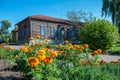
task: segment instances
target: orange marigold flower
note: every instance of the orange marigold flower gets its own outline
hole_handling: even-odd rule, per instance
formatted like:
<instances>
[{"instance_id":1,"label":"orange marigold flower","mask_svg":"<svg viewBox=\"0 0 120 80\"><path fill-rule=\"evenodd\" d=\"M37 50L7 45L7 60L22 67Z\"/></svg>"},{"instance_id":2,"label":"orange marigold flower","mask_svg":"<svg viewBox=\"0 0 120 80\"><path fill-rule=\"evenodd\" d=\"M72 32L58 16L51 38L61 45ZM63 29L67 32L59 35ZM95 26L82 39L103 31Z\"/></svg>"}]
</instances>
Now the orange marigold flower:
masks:
<instances>
[{"instance_id":1,"label":"orange marigold flower","mask_svg":"<svg viewBox=\"0 0 120 80\"><path fill-rule=\"evenodd\" d=\"M85 60L81 60L81 63L82 65L86 65L87 63Z\"/></svg>"},{"instance_id":2,"label":"orange marigold flower","mask_svg":"<svg viewBox=\"0 0 120 80\"><path fill-rule=\"evenodd\" d=\"M94 56L99 53L98 52L98 51L94 51L90 54L93 56Z\"/></svg>"},{"instance_id":3,"label":"orange marigold flower","mask_svg":"<svg viewBox=\"0 0 120 80\"><path fill-rule=\"evenodd\" d=\"M74 45L74 48L79 49L79 45Z\"/></svg>"},{"instance_id":4,"label":"orange marigold flower","mask_svg":"<svg viewBox=\"0 0 120 80\"><path fill-rule=\"evenodd\" d=\"M23 52L28 52L28 48L26 46L22 46L21 49Z\"/></svg>"},{"instance_id":5,"label":"orange marigold flower","mask_svg":"<svg viewBox=\"0 0 120 80\"><path fill-rule=\"evenodd\" d=\"M44 59L44 63L46 64L51 63L53 62L53 58L52 58L48 56Z\"/></svg>"},{"instance_id":6,"label":"orange marigold flower","mask_svg":"<svg viewBox=\"0 0 120 80\"><path fill-rule=\"evenodd\" d=\"M39 61L43 61L46 57L45 55L39 55L38 58Z\"/></svg>"},{"instance_id":7,"label":"orange marigold flower","mask_svg":"<svg viewBox=\"0 0 120 80\"><path fill-rule=\"evenodd\" d=\"M85 48L83 46L79 46L79 49L82 50Z\"/></svg>"},{"instance_id":8,"label":"orange marigold flower","mask_svg":"<svg viewBox=\"0 0 120 80\"><path fill-rule=\"evenodd\" d=\"M39 42L36 42L35 45L39 45Z\"/></svg>"},{"instance_id":9,"label":"orange marigold flower","mask_svg":"<svg viewBox=\"0 0 120 80\"><path fill-rule=\"evenodd\" d=\"M112 59L111 63L114 64L117 62L113 60Z\"/></svg>"},{"instance_id":10,"label":"orange marigold flower","mask_svg":"<svg viewBox=\"0 0 120 80\"><path fill-rule=\"evenodd\" d=\"M67 40L65 40L65 43L68 44L70 42Z\"/></svg>"},{"instance_id":11,"label":"orange marigold flower","mask_svg":"<svg viewBox=\"0 0 120 80\"><path fill-rule=\"evenodd\" d=\"M68 49L74 48L73 47L71 43L70 42L68 45Z\"/></svg>"},{"instance_id":12,"label":"orange marigold flower","mask_svg":"<svg viewBox=\"0 0 120 80\"><path fill-rule=\"evenodd\" d=\"M102 53L102 50L101 49L97 49L98 53Z\"/></svg>"},{"instance_id":13,"label":"orange marigold flower","mask_svg":"<svg viewBox=\"0 0 120 80\"><path fill-rule=\"evenodd\" d=\"M33 49L31 48L29 48L29 52L33 52Z\"/></svg>"},{"instance_id":14,"label":"orange marigold flower","mask_svg":"<svg viewBox=\"0 0 120 80\"><path fill-rule=\"evenodd\" d=\"M32 37L30 37L29 40L34 40L34 38Z\"/></svg>"},{"instance_id":15,"label":"orange marigold flower","mask_svg":"<svg viewBox=\"0 0 120 80\"><path fill-rule=\"evenodd\" d=\"M83 44L84 49L85 48L88 48L90 46L87 44Z\"/></svg>"},{"instance_id":16,"label":"orange marigold flower","mask_svg":"<svg viewBox=\"0 0 120 80\"><path fill-rule=\"evenodd\" d=\"M107 64L107 62L103 60L101 60L100 63L103 64Z\"/></svg>"},{"instance_id":17,"label":"orange marigold flower","mask_svg":"<svg viewBox=\"0 0 120 80\"><path fill-rule=\"evenodd\" d=\"M35 67L39 64L39 60L35 57L30 57L28 60L28 64L29 62L30 66Z\"/></svg>"},{"instance_id":18,"label":"orange marigold flower","mask_svg":"<svg viewBox=\"0 0 120 80\"><path fill-rule=\"evenodd\" d=\"M50 54L51 57L57 57L58 55L57 51L51 51Z\"/></svg>"},{"instance_id":19,"label":"orange marigold flower","mask_svg":"<svg viewBox=\"0 0 120 80\"><path fill-rule=\"evenodd\" d=\"M39 50L38 53L40 55L45 55L46 54L45 50Z\"/></svg>"},{"instance_id":20,"label":"orange marigold flower","mask_svg":"<svg viewBox=\"0 0 120 80\"><path fill-rule=\"evenodd\" d=\"M59 54L63 54L65 52L60 50L56 52Z\"/></svg>"},{"instance_id":21,"label":"orange marigold flower","mask_svg":"<svg viewBox=\"0 0 120 80\"><path fill-rule=\"evenodd\" d=\"M40 39L40 36L38 35L37 34L36 39Z\"/></svg>"},{"instance_id":22,"label":"orange marigold flower","mask_svg":"<svg viewBox=\"0 0 120 80\"><path fill-rule=\"evenodd\" d=\"M58 47L61 47L62 45L63 44L58 44Z\"/></svg>"},{"instance_id":23,"label":"orange marigold flower","mask_svg":"<svg viewBox=\"0 0 120 80\"><path fill-rule=\"evenodd\" d=\"M120 61L120 59L117 60Z\"/></svg>"},{"instance_id":24,"label":"orange marigold flower","mask_svg":"<svg viewBox=\"0 0 120 80\"><path fill-rule=\"evenodd\" d=\"M12 46L8 46L7 49L9 50L13 50L13 47Z\"/></svg>"},{"instance_id":25,"label":"orange marigold flower","mask_svg":"<svg viewBox=\"0 0 120 80\"><path fill-rule=\"evenodd\" d=\"M2 44L0 44L0 48L4 48L4 45Z\"/></svg>"}]
</instances>

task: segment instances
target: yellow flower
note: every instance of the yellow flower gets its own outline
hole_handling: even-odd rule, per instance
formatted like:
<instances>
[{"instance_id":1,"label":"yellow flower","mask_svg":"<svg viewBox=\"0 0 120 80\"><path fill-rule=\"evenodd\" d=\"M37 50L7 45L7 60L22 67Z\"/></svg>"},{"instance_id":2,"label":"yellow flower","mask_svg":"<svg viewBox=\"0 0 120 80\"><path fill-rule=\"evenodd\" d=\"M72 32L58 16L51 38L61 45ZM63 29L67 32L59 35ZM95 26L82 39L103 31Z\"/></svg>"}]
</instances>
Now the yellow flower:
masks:
<instances>
[{"instance_id":1,"label":"yellow flower","mask_svg":"<svg viewBox=\"0 0 120 80\"><path fill-rule=\"evenodd\" d=\"M58 55L57 51L51 51L50 54L51 57L57 57Z\"/></svg>"},{"instance_id":2,"label":"yellow flower","mask_svg":"<svg viewBox=\"0 0 120 80\"><path fill-rule=\"evenodd\" d=\"M34 40L34 38L32 37L30 37L29 40Z\"/></svg>"},{"instance_id":3,"label":"yellow flower","mask_svg":"<svg viewBox=\"0 0 120 80\"><path fill-rule=\"evenodd\" d=\"M45 50L39 50L38 53L40 55L45 55L46 54Z\"/></svg>"},{"instance_id":4,"label":"yellow flower","mask_svg":"<svg viewBox=\"0 0 120 80\"><path fill-rule=\"evenodd\" d=\"M65 43L68 44L70 42L67 40L65 40Z\"/></svg>"},{"instance_id":5,"label":"yellow flower","mask_svg":"<svg viewBox=\"0 0 120 80\"><path fill-rule=\"evenodd\" d=\"M5 52L2 50L0 50L0 52Z\"/></svg>"},{"instance_id":6,"label":"yellow flower","mask_svg":"<svg viewBox=\"0 0 120 80\"><path fill-rule=\"evenodd\" d=\"M30 66L35 67L39 64L39 60L35 57L29 57L28 62L30 65Z\"/></svg>"},{"instance_id":7,"label":"yellow flower","mask_svg":"<svg viewBox=\"0 0 120 80\"><path fill-rule=\"evenodd\" d=\"M25 46L29 45L27 44L29 43L24 43Z\"/></svg>"},{"instance_id":8,"label":"yellow flower","mask_svg":"<svg viewBox=\"0 0 120 80\"><path fill-rule=\"evenodd\" d=\"M14 58L18 58L18 55L15 55Z\"/></svg>"},{"instance_id":9,"label":"yellow flower","mask_svg":"<svg viewBox=\"0 0 120 80\"><path fill-rule=\"evenodd\" d=\"M84 49L85 48L88 48L90 46L87 44L83 44Z\"/></svg>"},{"instance_id":10,"label":"yellow flower","mask_svg":"<svg viewBox=\"0 0 120 80\"><path fill-rule=\"evenodd\" d=\"M101 49L97 49L98 53L102 53L102 50Z\"/></svg>"},{"instance_id":11,"label":"yellow flower","mask_svg":"<svg viewBox=\"0 0 120 80\"><path fill-rule=\"evenodd\" d=\"M58 47L61 47L62 45L63 44L58 44Z\"/></svg>"},{"instance_id":12,"label":"yellow flower","mask_svg":"<svg viewBox=\"0 0 120 80\"><path fill-rule=\"evenodd\" d=\"M23 52L28 52L28 48L26 46L22 46L21 49Z\"/></svg>"},{"instance_id":13,"label":"yellow flower","mask_svg":"<svg viewBox=\"0 0 120 80\"><path fill-rule=\"evenodd\" d=\"M7 49L9 50L13 50L13 47L12 46L8 46Z\"/></svg>"},{"instance_id":14,"label":"yellow flower","mask_svg":"<svg viewBox=\"0 0 120 80\"><path fill-rule=\"evenodd\" d=\"M40 39L40 36L38 35L37 34L36 39Z\"/></svg>"},{"instance_id":15,"label":"yellow flower","mask_svg":"<svg viewBox=\"0 0 120 80\"><path fill-rule=\"evenodd\" d=\"M51 57L47 56L44 60L45 65L46 64L54 62L53 61L53 59Z\"/></svg>"},{"instance_id":16,"label":"yellow flower","mask_svg":"<svg viewBox=\"0 0 120 80\"><path fill-rule=\"evenodd\" d=\"M45 42L48 43L48 39L45 39Z\"/></svg>"},{"instance_id":17,"label":"yellow flower","mask_svg":"<svg viewBox=\"0 0 120 80\"><path fill-rule=\"evenodd\" d=\"M72 46L72 44L70 43L67 45Z\"/></svg>"},{"instance_id":18,"label":"yellow flower","mask_svg":"<svg viewBox=\"0 0 120 80\"><path fill-rule=\"evenodd\" d=\"M48 48L44 48L41 50L48 51L50 50Z\"/></svg>"},{"instance_id":19,"label":"yellow flower","mask_svg":"<svg viewBox=\"0 0 120 80\"><path fill-rule=\"evenodd\" d=\"M39 55L38 58L39 61L43 61L46 57L45 55Z\"/></svg>"}]
</instances>

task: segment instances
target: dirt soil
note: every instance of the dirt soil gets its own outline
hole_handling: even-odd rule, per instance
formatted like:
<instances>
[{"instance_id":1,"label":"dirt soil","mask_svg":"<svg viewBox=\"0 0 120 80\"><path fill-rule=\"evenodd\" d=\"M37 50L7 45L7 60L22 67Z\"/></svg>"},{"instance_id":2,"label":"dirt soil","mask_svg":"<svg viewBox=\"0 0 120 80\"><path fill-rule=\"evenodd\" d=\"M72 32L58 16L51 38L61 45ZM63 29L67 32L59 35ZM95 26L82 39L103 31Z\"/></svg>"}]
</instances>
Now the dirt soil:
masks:
<instances>
[{"instance_id":1,"label":"dirt soil","mask_svg":"<svg viewBox=\"0 0 120 80\"><path fill-rule=\"evenodd\" d=\"M23 73L20 72L15 70L15 67L10 69L9 67L11 67L7 64L6 60L0 60L0 80L25 80L23 76Z\"/></svg>"}]
</instances>

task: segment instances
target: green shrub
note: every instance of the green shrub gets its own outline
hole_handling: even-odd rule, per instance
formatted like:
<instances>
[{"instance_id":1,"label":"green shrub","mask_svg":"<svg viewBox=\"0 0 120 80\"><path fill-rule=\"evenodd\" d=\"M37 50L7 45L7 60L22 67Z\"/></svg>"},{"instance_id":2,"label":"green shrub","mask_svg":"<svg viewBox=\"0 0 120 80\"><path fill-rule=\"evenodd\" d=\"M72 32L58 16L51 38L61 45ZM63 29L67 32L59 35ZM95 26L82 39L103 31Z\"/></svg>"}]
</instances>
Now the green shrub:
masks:
<instances>
[{"instance_id":1,"label":"green shrub","mask_svg":"<svg viewBox=\"0 0 120 80\"><path fill-rule=\"evenodd\" d=\"M117 28L114 26L109 22L105 20L103 20L97 19L99 20L94 19L94 20L90 22L86 22L84 26L79 32L78 34L79 34L81 41L81 43L85 43L89 44L91 49L96 49L100 48L104 50L106 50L112 47L113 44L116 43L117 39L118 41L118 35Z\"/></svg>"}]
</instances>

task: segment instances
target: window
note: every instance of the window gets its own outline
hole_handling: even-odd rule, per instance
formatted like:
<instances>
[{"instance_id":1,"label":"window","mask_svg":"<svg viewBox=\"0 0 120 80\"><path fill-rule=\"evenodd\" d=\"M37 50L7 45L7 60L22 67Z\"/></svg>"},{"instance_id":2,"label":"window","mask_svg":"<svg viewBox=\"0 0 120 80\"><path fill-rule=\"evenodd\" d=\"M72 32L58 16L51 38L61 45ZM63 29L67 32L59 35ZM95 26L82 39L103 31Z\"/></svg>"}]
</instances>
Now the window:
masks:
<instances>
[{"instance_id":1,"label":"window","mask_svg":"<svg viewBox=\"0 0 120 80\"><path fill-rule=\"evenodd\" d=\"M23 40L24 36L24 29L22 29L21 32L21 37Z\"/></svg>"},{"instance_id":2,"label":"window","mask_svg":"<svg viewBox=\"0 0 120 80\"><path fill-rule=\"evenodd\" d=\"M43 35L44 37L45 33L45 26L41 26L41 35Z\"/></svg>"},{"instance_id":3,"label":"window","mask_svg":"<svg viewBox=\"0 0 120 80\"><path fill-rule=\"evenodd\" d=\"M26 30L26 35L29 39L30 35L30 27L27 27Z\"/></svg>"},{"instance_id":4,"label":"window","mask_svg":"<svg viewBox=\"0 0 120 80\"><path fill-rule=\"evenodd\" d=\"M51 35L54 36L55 34L55 28L53 27L52 26L50 32L51 30Z\"/></svg>"},{"instance_id":5,"label":"window","mask_svg":"<svg viewBox=\"0 0 120 80\"><path fill-rule=\"evenodd\" d=\"M57 36L59 40L62 36L62 30L59 26L57 30Z\"/></svg>"},{"instance_id":6,"label":"window","mask_svg":"<svg viewBox=\"0 0 120 80\"><path fill-rule=\"evenodd\" d=\"M71 35L71 30L69 29L66 30L66 35L67 39L71 39L69 38L73 35Z\"/></svg>"},{"instance_id":7,"label":"window","mask_svg":"<svg viewBox=\"0 0 120 80\"><path fill-rule=\"evenodd\" d=\"M18 30L18 40L21 40L21 30L22 29Z\"/></svg>"}]
</instances>

